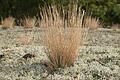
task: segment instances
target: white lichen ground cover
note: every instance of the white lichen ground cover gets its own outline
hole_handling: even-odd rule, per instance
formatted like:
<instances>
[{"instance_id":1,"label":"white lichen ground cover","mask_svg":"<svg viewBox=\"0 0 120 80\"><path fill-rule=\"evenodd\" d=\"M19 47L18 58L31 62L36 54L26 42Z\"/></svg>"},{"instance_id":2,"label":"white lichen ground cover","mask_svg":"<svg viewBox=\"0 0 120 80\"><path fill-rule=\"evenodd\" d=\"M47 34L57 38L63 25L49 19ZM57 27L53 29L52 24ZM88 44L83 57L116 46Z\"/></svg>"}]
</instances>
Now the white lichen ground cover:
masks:
<instances>
[{"instance_id":1,"label":"white lichen ground cover","mask_svg":"<svg viewBox=\"0 0 120 80\"><path fill-rule=\"evenodd\" d=\"M0 58L0 80L120 80L120 30L113 30L99 29L95 31L90 30L87 38L84 44L80 49L78 58L75 63L74 66L68 67L64 69L59 69L52 74L47 75L46 67L40 63L42 62L42 61L47 59L45 53L43 52L42 39L44 31L45 30L37 29L29 30L25 30L18 28L11 30L4 30L0 29L0 55L4 55L4 56ZM19 35L21 35L22 34L26 34L33 37L33 42L27 45L21 45L16 41ZM35 54L35 57L33 58L24 59L23 56L28 53L33 54Z\"/></svg>"}]
</instances>

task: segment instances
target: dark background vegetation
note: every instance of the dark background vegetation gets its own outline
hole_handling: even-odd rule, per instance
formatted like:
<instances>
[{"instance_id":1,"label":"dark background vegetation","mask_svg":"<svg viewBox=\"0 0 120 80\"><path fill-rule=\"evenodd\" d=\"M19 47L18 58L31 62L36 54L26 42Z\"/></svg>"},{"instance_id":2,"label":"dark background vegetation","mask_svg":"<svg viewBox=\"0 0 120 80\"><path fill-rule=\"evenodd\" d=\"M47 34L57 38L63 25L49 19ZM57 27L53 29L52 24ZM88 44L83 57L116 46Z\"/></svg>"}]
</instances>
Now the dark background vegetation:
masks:
<instances>
[{"instance_id":1,"label":"dark background vegetation","mask_svg":"<svg viewBox=\"0 0 120 80\"><path fill-rule=\"evenodd\" d=\"M71 2L70 0L0 0L0 21L3 17L4 18L8 16L12 16L19 19L20 18L27 16L33 17L34 16L39 15L37 14L41 11L41 7L42 8L49 5L53 4L57 4L61 5L65 7L69 5L67 4ZM103 21L105 25L118 24L120 23L120 0L77 0L79 5L89 14L92 14L93 17L97 17L102 21ZM76 0L74 0L75 3Z\"/></svg>"}]
</instances>

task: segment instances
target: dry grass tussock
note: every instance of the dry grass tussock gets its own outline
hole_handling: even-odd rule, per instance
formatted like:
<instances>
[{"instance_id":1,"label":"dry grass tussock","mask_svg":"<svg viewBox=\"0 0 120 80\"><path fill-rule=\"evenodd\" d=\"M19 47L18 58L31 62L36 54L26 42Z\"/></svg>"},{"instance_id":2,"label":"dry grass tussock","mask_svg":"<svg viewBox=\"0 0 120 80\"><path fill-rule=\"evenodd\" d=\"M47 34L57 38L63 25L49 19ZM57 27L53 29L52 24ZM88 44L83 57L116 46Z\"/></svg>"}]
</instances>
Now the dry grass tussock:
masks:
<instances>
[{"instance_id":1,"label":"dry grass tussock","mask_svg":"<svg viewBox=\"0 0 120 80\"><path fill-rule=\"evenodd\" d=\"M101 27L101 23L100 23L99 19L94 18L90 16L87 16L84 21L84 26L89 28L90 29L94 30L100 27Z\"/></svg>"},{"instance_id":2,"label":"dry grass tussock","mask_svg":"<svg viewBox=\"0 0 120 80\"><path fill-rule=\"evenodd\" d=\"M12 17L9 17L5 18L2 22L2 28L4 29L13 28L15 23L15 19Z\"/></svg>"},{"instance_id":3,"label":"dry grass tussock","mask_svg":"<svg viewBox=\"0 0 120 80\"><path fill-rule=\"evenodd\" d=\"M82 22L84 14L84 13L81 12L79 8L77 8L76 4L72 9L68 11L69 13L68 17L69 19L65 21L63 17L60 17L60 13L59 15L58 11L55 6L52 6L49 10L48 9L50 17L46 16L46 11L45 14L43 16L43 20L46 24L43 25L46 26L47 31L45 33L44 43L46 47L45 48L45 53L46 53L49 60L50 61L46 62L47 68L48 66L48 71L52 71L56 69L57 68L63 68L68 67L74 64L74 63L77 58L80 46L82 45L84 36L83 35ZM50 12L50 9L52 9L52 12ZM77 13L78 9L79 11L77 15ZM54 20L51 18L54 17Z\"/></svg>"},{"instance_id":4,"label":"dry grass tussock","mask_svg":"<svg viewBox=\"0 0 120 80\"><path fill-rule=\"evenodd\" d=\"M120 29L120 24L113 24L111 27L111 29L116 30L116 29Z\"/></svg>"},{"instance_id":5,"label":"dry grass tussock","mask_svg":"<svg viewBox=\"0 0 120 80\"><path fill-rule=\"evenodd\" d=\"M23 34L21 34L17 39L18 44L23 45L27 45L32 43L33 39L31 36Z\"/></svg>"},{"instance_id":6,"label":"dry grass tussock","mask_svg":"<svg viewBox=\"0 0 120 80\"><path fill-rule=\"evenodd\" d=\"M36 18L24 18L26 19L22 21L22 24L24 28L34 28L36 25Z\"/></svg>"}]
</instances>

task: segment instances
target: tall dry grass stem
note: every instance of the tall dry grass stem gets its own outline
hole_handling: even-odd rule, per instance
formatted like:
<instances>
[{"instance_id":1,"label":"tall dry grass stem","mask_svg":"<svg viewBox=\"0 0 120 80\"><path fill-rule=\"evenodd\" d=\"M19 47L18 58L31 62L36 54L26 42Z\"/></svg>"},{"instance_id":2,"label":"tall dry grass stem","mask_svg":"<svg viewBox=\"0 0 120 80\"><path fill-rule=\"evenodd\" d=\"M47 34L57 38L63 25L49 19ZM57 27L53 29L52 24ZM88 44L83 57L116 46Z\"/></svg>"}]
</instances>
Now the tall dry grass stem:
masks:
<instances>
[{"instance_id":1,"label":"tall dry grass stem","mask_svg":"<svg viewBox=\"0 0 120 80\"><path fill-rule=\"evenodd\" d=\"M45 14L42 14L42 20L44 24L42 25L46 27L46 30L44 40L45 48L45 52L47 56L49 61L48 60L47 64L49 71L54 70L57 68L65 68L65 67L73 65L75 61L76 60L79 53L79 49L83 42L84 35L83 37L84 31L82 27L82 23L84 14L84 12L81 12L80 7L79 9L77 5L74 5L73 7L68 10L67 19L66 19L63 17L61 17L56 6L49 7L48 10L43 12ZM66 13L62 13L65 15ZM64 10L62 11L64 12Z\"/></svg>"}]
</instances>

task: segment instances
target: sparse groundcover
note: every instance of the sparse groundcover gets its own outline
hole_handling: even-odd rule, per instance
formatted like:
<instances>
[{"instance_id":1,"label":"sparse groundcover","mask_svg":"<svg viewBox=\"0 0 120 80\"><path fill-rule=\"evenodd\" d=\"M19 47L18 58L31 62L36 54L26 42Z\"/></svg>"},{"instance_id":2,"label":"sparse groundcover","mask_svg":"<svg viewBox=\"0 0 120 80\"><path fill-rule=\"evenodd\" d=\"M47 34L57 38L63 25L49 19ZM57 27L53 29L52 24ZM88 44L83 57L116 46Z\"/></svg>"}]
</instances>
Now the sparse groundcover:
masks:
<instances>
[{"instance_id":1,"label":"sparse groundcover","mask_svg":"<svg viewBox=\"0 0 120 80\"><path fill-rule=\"evenodd\" d=\"M54 71L54 74L49 74L48 76L48 72L46 70L46 66L41 64L41 61L47 60L48 58L45 53L43 49L45 47L41 46L42 40L41 43L37 42L39 37L39 39L43 39L44 35L44 31L39 31L38 29L40 28L36 28L31 32L28 30L21 30L21 28L16 28L13 30L8 31L0 30L0 38L1 36L0 43L0 80L46 80L104 80L120 80L120 35L118 31L112 31L114 30L106 31L110 29L97 29L96 31L92 31L88 34L87 39L84 43L85 44L84 46L80 46L80 48L77 59L74 63L74 66L67 67L63 69L61 68L57 69L57 71ZM26 34L30 36L35 36L34 41L34 43L29 45L22 45L16 46L16 42L15 40L22 34ZM64 30L67 31L68 28ZM55 40L54 44L56 42Z\"/></svg>"}]
</instances>

